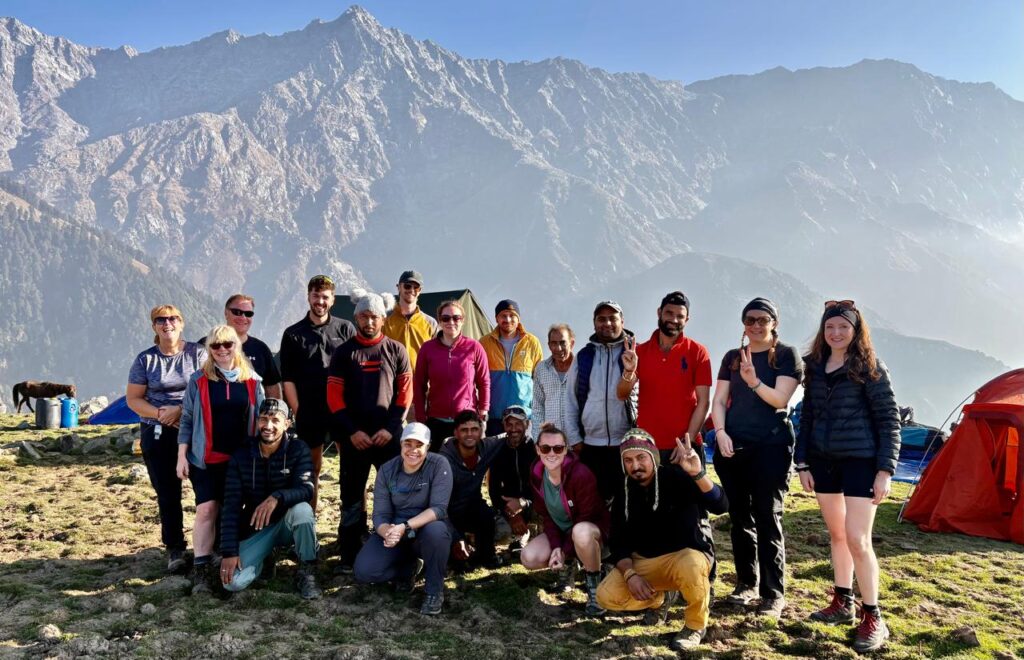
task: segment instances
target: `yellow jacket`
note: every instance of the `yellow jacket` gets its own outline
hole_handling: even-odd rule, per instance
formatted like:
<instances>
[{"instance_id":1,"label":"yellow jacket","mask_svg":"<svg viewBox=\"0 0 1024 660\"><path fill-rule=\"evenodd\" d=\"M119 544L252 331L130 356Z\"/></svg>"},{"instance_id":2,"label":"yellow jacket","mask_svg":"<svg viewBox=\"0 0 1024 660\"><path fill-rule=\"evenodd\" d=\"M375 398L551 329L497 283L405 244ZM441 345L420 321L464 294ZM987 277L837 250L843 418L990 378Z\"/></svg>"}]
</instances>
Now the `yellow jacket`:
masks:
<instances>
[{"instance_id":1,"label":"yellow jacket","mask_svg":"<svg viewBox=\"0 0 1024 660\"><path fill-rule=\"evenodd\" d=\"M416 360L420 347L437 333L438 329L437 321L432 317L423 313L418 306L411 318L406 319L397 305L386 319L383 326L384 335L404 345L408 351L411 369L415 370Z\"/></svg>"}]
</instances>

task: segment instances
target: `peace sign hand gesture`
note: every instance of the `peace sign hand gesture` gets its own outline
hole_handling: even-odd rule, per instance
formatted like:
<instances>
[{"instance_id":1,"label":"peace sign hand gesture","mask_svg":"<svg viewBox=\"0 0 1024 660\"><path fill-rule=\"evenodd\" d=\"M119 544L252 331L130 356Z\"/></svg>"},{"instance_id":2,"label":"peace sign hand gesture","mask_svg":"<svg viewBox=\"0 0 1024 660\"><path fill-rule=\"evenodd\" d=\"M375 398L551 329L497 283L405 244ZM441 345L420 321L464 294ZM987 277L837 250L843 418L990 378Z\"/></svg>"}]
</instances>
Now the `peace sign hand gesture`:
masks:
<instances>
[{"instance_id":1,"label":"peace sign hand gesture","mask_svg":"<svg viewBox=\"0 0 1024 660\"><path fill-rule=\"evenodd\" d=\"M756 386L759 380L752 362L749 346L740 349L740 363L739 372L741 377L746 384L751 387Z\"/></svg>"},{"instance_id":2,"label":"peace sign hand gesture","mask_svg":"<svg viewBox=\"0 0 1024 660\"><path fill-rule=\"evenodd\" d=\"M622 358L624 371L632 373L636 371L638 363L638 357L636 351L636 338L626 334L624 338L624 348Z\"/></svg>"},{"instance_id":3,"label":"peace sign hand gesture","mask_svg":"<svg viewBox=\"0 0 1024 660\"><path fill-rule=\"evenodd\" d=\"M696 450L692 446L689 433L685 433L683 441L676 437L676 447L671 457L672 462L682 468L686 473L692 477L696 475L701 471L702 467L699 455Z\"/></svg>"}]
</instances>

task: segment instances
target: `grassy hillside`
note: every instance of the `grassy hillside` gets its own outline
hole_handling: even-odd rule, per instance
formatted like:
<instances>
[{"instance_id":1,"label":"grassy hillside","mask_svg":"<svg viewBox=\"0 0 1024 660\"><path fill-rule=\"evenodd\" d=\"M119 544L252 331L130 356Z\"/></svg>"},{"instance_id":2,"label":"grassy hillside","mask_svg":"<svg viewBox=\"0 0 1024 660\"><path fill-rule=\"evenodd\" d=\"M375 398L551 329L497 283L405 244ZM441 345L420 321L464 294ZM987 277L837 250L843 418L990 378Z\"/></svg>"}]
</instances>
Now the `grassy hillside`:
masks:
<instances>
[{"instance_id":1,"label":"grassy hillside","mask_svg":"<svg viewBox=\"0 0 1024 660\"><path fill-rule=\"evenodd\" d=\"M666 645L683 621L676 607L667 626L643 627L636 616L609 616L600 621L582 618L582 591L565 597L554 589L555 578L547 572L530 574L520 566L449 577L445 614L429 621L415 613L418 602L385 589L356 586L349 576L334 576L334 559L320 567L327 596L317 602L301 602L290 585L295 566L285 561L275 579L226 601L187 596L184 579L164 576L155 502L138 457L45 455L38 462L19 456L0 456L0 477L4 484L0 521L0 656L35 657L69 656L218 657L455 658L607 658L674 657ZM926 534L894 520L908 487L897 483L895 497L880 508L875 537L883 572L883 604L894 639L879 658L1024 658L1024 598L1024 547L962 536ZM805 623L804 618L824 601L831 576L827 535L812 498L795 491L788 500L786 518L790 603L781 622L716 605L706 646L692 657L743 658L851 658L852 628ZM338 521L337 457L329 457L318 525L322 541L331 541ZM723 596L733 579L727 515L715 521L722 570L717 592ZM38 433L14 429L25 417L0 416L0 446ZM981 646L970 647L967 634L953 632L964 625L974 630ZM187 525L195 509L187 507Z\"/></svg>"}]
</instances>

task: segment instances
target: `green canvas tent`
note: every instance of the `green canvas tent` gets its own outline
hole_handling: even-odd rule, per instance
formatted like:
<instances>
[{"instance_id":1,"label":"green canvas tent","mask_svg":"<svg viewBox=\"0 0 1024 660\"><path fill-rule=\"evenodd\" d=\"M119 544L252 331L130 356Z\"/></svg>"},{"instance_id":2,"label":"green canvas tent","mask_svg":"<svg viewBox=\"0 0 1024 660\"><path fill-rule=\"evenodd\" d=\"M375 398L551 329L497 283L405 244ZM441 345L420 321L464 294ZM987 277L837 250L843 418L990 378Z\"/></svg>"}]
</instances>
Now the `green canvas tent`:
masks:
<instances>
[{"instance_id":1,"label":"green canvas tent","mask_svg":"<svg viewBox=\"0 0 1024 660\"><path fill-rule=\"evenodd\" d=\"M493 327L492 322L484 312L469 289L435 292L424 292L420 294L419 301L420 308L426 313L436 318L436 312L438 305L447 300L457 300L465 310L466 316L464 320L463 331L464 335L478 340L492 331ZM353 314L354 305L348 295L338 293L331 311L332 315L354 322Z\"/></svg>"}]
</instances>

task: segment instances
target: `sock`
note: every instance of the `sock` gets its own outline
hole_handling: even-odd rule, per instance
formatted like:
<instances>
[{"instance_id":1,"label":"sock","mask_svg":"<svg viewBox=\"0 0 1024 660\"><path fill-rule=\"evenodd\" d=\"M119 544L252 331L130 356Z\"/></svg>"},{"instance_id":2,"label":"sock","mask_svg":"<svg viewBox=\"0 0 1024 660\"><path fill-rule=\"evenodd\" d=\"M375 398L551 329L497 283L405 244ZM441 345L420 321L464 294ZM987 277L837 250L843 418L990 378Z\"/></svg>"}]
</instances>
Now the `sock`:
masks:
<instances>
[{"instance_id":1,"label":"sock","mask_svg":"<svg viewBox=\"0 0 1024 660\"><path fill-rule=\"evenodd\" d=\"M194 559L194 565L199 566L206 565L212 563L212 555L204 555L202 556L196 556Z\"/></svg>"},{"instance_id":2,"label":"sock","mask_svg":"<svg viewBox=\"0 0 1024 660\"><path fill-rule=\"evenodd\" d=\"M843 598L849 600L853 600L854 596L852 588L848 588L836 586L834 588L835 593Z\"/></svg>"},{"instance_id":3,"label":"sock","mask_svg":"<svg viewBox=\"0 0 1024 660\"><path fill-rule=\"evenodd\" d=\"M880 609L878 605L871 605L863 604L862 606L864 611L875 616L880 617L881 613L880 614Z\"/></svg>"},{"instance_id":4,"label":"sock","mask_svg":"<svg viewBox=\"0 0 1024 660\"><path fill-rule=\"evenodd\" d=\"M600 571L585 571L585 573L587 577L596 578L600 578Z\"/></svg>"}]
</instances>

